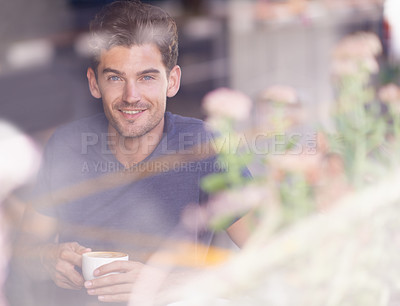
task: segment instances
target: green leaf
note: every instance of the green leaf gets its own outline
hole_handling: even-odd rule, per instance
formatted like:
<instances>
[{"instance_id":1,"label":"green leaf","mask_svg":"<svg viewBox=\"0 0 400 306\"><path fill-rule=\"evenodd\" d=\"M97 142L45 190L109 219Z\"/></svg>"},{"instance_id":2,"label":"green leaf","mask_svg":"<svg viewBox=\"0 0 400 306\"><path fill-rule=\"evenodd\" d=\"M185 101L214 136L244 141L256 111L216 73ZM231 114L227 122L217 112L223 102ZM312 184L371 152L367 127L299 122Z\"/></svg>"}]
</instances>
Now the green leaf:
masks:
<instances>
[{"instance_id":1,"label":"green leaf","mask_svg":"<svg viewBox=\"0 0 400 306\"><path fill-rule=\"evenodd\" d=\"M226 229L231 225L235 218L234 216L226 215L224 216L220 216L211 220L210 225L211 228L216 231L221 231Z\"/></svg>"},{"instance_id":2,"label":"green leaf","mask_svg":"<svg viewBox=\"0 0 400 306\"><path fill-rule=\"evenodd\" d=\"M227 184L226 173L216 173L205 176L201 181L201 187L205 192L210 193L214 193L225 189L229 186Z\"/></svg>"}]
</instances>

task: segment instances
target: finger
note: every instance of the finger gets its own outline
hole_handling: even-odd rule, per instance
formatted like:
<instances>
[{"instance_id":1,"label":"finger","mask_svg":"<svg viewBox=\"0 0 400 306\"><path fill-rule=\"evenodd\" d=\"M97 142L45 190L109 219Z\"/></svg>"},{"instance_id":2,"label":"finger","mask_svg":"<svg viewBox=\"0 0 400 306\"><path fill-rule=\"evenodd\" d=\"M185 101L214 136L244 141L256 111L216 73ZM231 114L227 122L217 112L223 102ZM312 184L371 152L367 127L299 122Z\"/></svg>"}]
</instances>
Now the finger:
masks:
<instances>
[{"instance_id":1,"label":"finger","mask_svg":"<svg viewBox=\"0 0 400 306\"><path fill-rule=\"evenodd\" d=\"M79 290L83 287L81 286L77 286L66 279L64 280L56 280L55 283L58 287L66 289L75 290Z\"/></svg>"},{"instance_id":2,"label":"finger","mask_svg":"<svg viewBox=\"0 0 400 306\"><path fill-rule=\"evenodd\" d=\"M77 266L81 267L82 261L82 255L79 254L75 252L75 250L68 248L63 248L60 252L60 256L59 254L60 259L76 266Z\"/></svg>"},{"instance_id":3,"label":"finger","mask_svg":"<svg viewBox=\"0 0 400 306\"><path fill-rule=\"evenodd\" d=\"M72 249L78 254L82 255L83 254L91 251L91 248L88 248L83 246L76 242L73 242L71 245Z\"/></svg>"},{"instance_id":4,"label":"finger","mask_svg":"<svg viewBox=\"0 0 400 306\"><path fill-rule=\"evenodd\" d=\"M79 288L82 288L84 283L84 280L81 274L79 273L74 269L71 273L68 278L70 279L73 284Z\"/></svg>"},{"instance_id":5,"label":"finger","mask_svg":"<svg viewBox=\"0 0 400 306\"><path fill-rule=\"evenodd\" d=\"M94 271L94 275L97 276L101 276L109 273L116 272L124 273L129 272L136 270L138 273L143 266L141 263L132 261L115 261L110 263L99 267L99 268Z\"/></svg>"},{"instance_id":6,"label":"finger","mask_svg":"<svg viewBox=\"0 0 400 306\"><path fill-rule=\"evenodd\" d=\"M98 300L102 302L128 302L130 299L130 293L128 294L124 293L126 294L108 295L102 295L98 297Z\"/></svg>"},{"instance_id":7,"label":"finger","mask_svg":"<svg viewBox=\"0 0 400 306\"><path fill-rule=\"evenodd\" d=\"M78 290L82 288L82 286L81 285L77 285L72 282L64 275L60 273L56 273L56 274L53 279L54 279L55 284L59 287L66 289Z\"/></svg>"},{"instance_id":8,"label":"finger","mask_svg":"<svg viewBox=\"0 0 400 306\"><path fill-rule=\"evenodd\" d=\"M90 289L106 287L115 285L120 284L128 283L132 283L136 280L137 276L135 274L129 273L116 273L118 274L113 274L104 276L90 281L85 281L84 286L88 289Z\"/></svg>"},{"instance_id":9,"label":"finger","mask_svg":"<svg viewBox=\"0 0 400 306\"><path fill-rule=\"evenodd\" d=\"M126 283L125 284L121 284L104 287L91 289L88 289L87 292L90 295L113 295L118 294L131 293L132 288L134 284L130 284Z\"/></svg>"},{"instance_id":10,"label":"finger","mask_svg":"<svg viewBox=\"0 0 400 306\"><path fill-rule=\"evenodd\" d=\"M82 277L75 269L73 265L65 261L60 261L56 264L55 268L58 273L57 274L58 278L63 280L63 282L65 277L66 282L73 286L75 286L79 288L82 288L84 281Z\"/></svg>"},{"instance_id":11,"label":"finger","mask_svg":"<svg viewBox=\"0 0 400 306\"><path fill-rule=\"evenodd\" d=\"M70 282L69 282L65 276L59 273L57 273L53 279L55 284L59 287L66 289L75 289L76 287L77 286Z\"/></svg>"}]
</instances>

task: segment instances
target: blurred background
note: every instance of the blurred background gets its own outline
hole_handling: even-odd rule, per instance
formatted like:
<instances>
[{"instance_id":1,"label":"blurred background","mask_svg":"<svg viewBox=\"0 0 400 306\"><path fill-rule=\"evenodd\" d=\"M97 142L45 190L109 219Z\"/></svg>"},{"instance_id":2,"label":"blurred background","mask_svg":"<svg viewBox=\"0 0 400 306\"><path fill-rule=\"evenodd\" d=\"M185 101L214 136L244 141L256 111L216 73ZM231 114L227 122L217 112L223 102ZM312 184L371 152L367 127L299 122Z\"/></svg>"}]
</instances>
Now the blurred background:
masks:
<instances>
[{"instance_id":1,"label":"blurred background","mask_svg":"<svg viewBox=\"0 0 400 306\"><path fill-rule=\"evenodd\" d=\"M396 20L393 16L398 9L398 1L368 0L206 0L164 0L160 1L145 1L162 7L176 18L180 32L180 55L179 62L183 71L182 87L178 95L169 102L168 109L180 114L201 118L205 117L200 107L203 96L212 89L223 86L227 86L243 91L255 100L266 87L276 84L285 84L295 88L303 104L308 108L311 120L323 120L331 95L329 66L332 46L344 35L356 31L372 31L378 34L384 46L383 60L395 63L399 57L399 34L394 27ZM34 1L18 0L11 1L1 0L0 20L0 118L8 120L43 144L57 125L101 111L101 104L90 96L86 80L88 58L83 47L90 20L99 9L112 0L38 0Z\"/></svg>"}]
</instances>

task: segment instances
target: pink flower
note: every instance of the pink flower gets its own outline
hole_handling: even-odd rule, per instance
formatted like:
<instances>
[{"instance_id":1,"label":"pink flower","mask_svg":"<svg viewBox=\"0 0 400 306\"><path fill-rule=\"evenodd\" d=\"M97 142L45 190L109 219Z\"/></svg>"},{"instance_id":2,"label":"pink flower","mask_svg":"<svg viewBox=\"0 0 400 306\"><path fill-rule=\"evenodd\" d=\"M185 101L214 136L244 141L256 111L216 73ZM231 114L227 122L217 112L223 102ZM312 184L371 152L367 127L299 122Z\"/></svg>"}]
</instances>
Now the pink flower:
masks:
<instances>
[{"instance_id":1,"label":"pink flower","mask_svg":"<svg viewBox=\"0 0 400 306\"><path fill-rule=\"evenodd\" d=\"M249 117L252 105L252 101L246 95L241 92L234 90L226 88L219 88L209 93L204 97L203 102L203 107L209 116L214 117L223 117L241 121L245 120Z\"/></svg>"},{"instance_id":2,"label":"pink flower","mask_svg":"<svg viewBox=\"0 0 400 306\"><path fill-rule=\"evenodd\" d=\"M288 153L281 155L274 155L270 156L269 161L271 168L273 174L277 180L283 179L285 173L298 173L303 175L309 184L316 184L321 176L321 154L308 154L306 153L296 154L288 152Z\"/></svg>"},{"instance_id":3,"label":"pink flower","mask_svg":"<svg viewBox=\"0 0 400 306\"><path fill-rule=\"evenodd\" d=\"M374 57L369 57L365 58L360 58L356 59L352 58L337 58L333 60L332 66L332 70L333 74L339 76L355 74L359 72L360 68L365 70L370 73L376 73L379 71L379 67L378 63Z\"/></svg>"},{"instance_id":4,"label":"pink flower","mask_svg":"<svg viewBox=\"0 0 400 306\"><path fill-rule=\"evenodd\" d=\"M358 72L359 68L354 60L344 59L334 59L332 63L332 73L335 75L340 76L356 74Z\"/></svg>"},{"instance_id":5,"label":"pink flower","mask_svg":"<svg viewBox=\"0 0 400 306\"><path fill-rule=\"evenodd\" d=\"M391 83L379 89L378 94L379 97L381 101L391 106L393 110L394 110L399 113L400 113L400 87L392 83Z\"/></svg>"},{"instance_id":6,"label":"pink flower","mask_svg":"<svg viewBox=\"0 0 400 306\"><path fill-rule=\"evenodd\" d=\"M333 60L332 69L334 74L339 76L346 75L356 74L360 69L364 69L370 73L377 73L379 70L379 66L375 57L382 52L382 46L378 37L372 33L361 32L346 37L342 40L339 43L333 52Z\"/></svg>"},{"instance_id":7,"label":"pink flower","mask_svg":"<svg viewBox=\"0 0 400 306\"><path fill-rule=\"evenodd\" d=\"M400 87L392 83L388 84L379 89L378 95L381 101L387 103L391 103L400 102Z\"/></svg>"},{"instance_id":8,"label":"pink flower","mask_svg":"<svg viewBox=\"0 0 400 306\"><path fill-rule=\"evenodd\" d=\"M355 34L348 36L341 40L337 46L334 50L333 55L336 58L353 58L357 59L374 57L378 55L382 52L382 46L378 36L373 33L360 32Z\"/></svg>"},{"instance_id":9,"label":"pink flower","mask_svg":"<svg viewBox=\"0 0 400 306\"><path fill-rule=\"evenodd\" d=\"M366 69L368 72L373 73L377 73L379 70L379 65L375 57L369 57L364 59L361 62L361 64L365 70Z\"/></svg>"},{"instance_id":10,"label":"pink flower","mask_svg":"<svg viewBox=\"0 0 400 306\"><path fill-rule=\"evenodd\" d=\"M296 93L294 89L288 86L280 85L275 85L268 88L264 91L261 94L260 98L263 100L277 102L292 105L297 104L298 100Z\"/></svg>"}]
</instances>

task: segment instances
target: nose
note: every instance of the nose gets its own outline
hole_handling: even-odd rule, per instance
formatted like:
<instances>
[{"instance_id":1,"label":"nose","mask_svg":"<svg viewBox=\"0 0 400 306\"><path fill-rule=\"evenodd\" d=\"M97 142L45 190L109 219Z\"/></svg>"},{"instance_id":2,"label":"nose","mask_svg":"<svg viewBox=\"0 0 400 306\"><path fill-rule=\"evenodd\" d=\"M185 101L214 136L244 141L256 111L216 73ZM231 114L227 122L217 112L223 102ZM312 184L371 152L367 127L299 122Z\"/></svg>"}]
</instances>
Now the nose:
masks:
<instances>
[{"instance_id":1,"label":"nose","mask_svg":"<svg viewBox=\"0 0 400 306\"><path fill-rule=\"evenodd\" d=\"M126 82L124 87L123 100L127 102L132 103L139 101L141 96L137 85L132 81L128 82Z\"/></svg>"}]
</instances>

